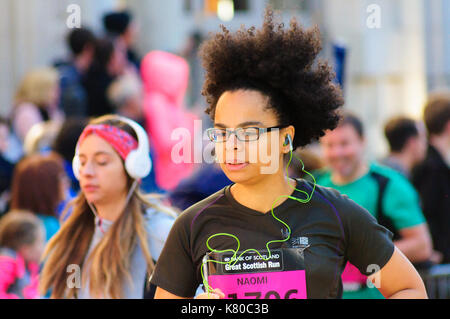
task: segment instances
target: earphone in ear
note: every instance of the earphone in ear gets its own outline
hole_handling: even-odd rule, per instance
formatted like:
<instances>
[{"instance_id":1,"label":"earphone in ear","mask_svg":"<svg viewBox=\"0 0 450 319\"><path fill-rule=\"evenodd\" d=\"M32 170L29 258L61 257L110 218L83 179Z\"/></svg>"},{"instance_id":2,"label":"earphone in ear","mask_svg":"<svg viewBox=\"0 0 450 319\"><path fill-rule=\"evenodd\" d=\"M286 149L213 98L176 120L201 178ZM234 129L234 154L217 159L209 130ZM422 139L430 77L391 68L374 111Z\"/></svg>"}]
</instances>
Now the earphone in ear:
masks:
<instances>
[{"instance_id":1,"label":"earphone in ear","mask_svg":"<svg viewBox=\"0 0 450 319\"><path fill-rule=\"evenodd\" d=\"M293 142L291 136L288 134L285 139L284 145L282 146L286 146L288 145L290 146L290 150L292 153L293 149Z\"/></svg>"},{"instance_id":2,"label":"earphone in ear","mask_svg":"<svg viewBox=\"0 0 450 319\"><path fill-rule=\"evenodd\" d=\"M130 152L125 160L125 168L127 172L130 177L137 180L144 178L151 172L152 166L152 162L149 153L149 143L147 134L145 130L137 123L127 118L122 117L118 117L119 120L125 123L131 127L135 132L137 136L138 140L138 148ZM80 163L78 151L78 145L72 162L72 166L73 172L75 177L79 180L80 174Z\"/></svg>"}]
</instances>

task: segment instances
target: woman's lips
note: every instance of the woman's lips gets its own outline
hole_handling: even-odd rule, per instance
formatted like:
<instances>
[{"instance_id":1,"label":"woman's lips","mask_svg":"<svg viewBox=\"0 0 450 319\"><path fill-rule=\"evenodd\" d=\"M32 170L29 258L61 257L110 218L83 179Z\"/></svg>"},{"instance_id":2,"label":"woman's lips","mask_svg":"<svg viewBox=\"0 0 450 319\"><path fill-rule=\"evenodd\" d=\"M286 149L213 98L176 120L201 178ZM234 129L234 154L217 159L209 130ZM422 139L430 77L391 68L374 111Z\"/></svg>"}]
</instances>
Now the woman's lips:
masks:
<instances>
[{"instance_id":1,"label":"woman's lips","mask_svg":"<svg viewBox=\"0 0 450 319\"><path fill-rule=\"evenodd\" d=\"M224 164L226 165L227 170L232 171L238 171L243 169L249 165L248 163L234 163L236 164L229 163Z\"/></svg>"},{"instance_id":2,"label":"woman's lips","mask_svg":"<svg viewBox=\"0 0 450 319\"><path fill-rule=\"evenodd\" d=\"M98 186L91 185L87 185L83 187L83 191L89 193L95 192L98 188Z\"/></svg>"}]
</instances>

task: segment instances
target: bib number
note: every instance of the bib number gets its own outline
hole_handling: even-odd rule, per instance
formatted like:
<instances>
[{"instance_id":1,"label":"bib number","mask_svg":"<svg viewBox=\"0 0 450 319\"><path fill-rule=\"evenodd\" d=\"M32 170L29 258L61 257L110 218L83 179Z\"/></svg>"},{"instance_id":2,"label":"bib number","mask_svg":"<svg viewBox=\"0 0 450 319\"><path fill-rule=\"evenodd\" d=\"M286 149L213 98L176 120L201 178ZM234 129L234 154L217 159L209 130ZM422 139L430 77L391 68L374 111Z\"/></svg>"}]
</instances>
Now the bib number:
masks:
<instances>
[{"instance_id":1,"label":"bib number","mask_svg":"<svg viewBox=\"0 0 450 319\"><path fill-rule=\"evenodd\" d=\"M237 261L233 261L230 254L209 254L210 261L208 264L208 283L212 289L219 288L225 295L227 299L307 299L306 278L303 255L298 249L286 248L281 249L273 250L270 256L265 256L266 252L261 253L261 255L251 252L240 257Z\"/></svg>"}]
</instances>

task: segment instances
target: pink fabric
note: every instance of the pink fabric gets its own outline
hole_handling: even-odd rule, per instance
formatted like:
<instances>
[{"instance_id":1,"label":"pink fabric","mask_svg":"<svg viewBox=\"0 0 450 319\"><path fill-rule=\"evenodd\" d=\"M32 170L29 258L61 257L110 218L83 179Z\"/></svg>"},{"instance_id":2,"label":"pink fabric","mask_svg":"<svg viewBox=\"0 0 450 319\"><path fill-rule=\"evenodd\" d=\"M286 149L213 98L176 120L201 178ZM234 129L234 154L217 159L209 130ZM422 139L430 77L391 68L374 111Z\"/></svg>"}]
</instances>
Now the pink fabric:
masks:
<instances>
[{"instance_id":1,"label":"pink fabric","mask_svg":"<svg viewBox=\"0 0 450 319\"><path fill-rule=\"evenodd\" d=\"M341 276L343 284L348 283L362 284L366 283L367 277L360 272L355 266L348 262L347 262L346 266Z\"/></svg>"},{"instance_id":2,"label":"pink fabric","mask_svg":"<svg viewBox=\"0 0 450 319\"><path fill-rule=\"evenodd\" d=\"M14 283L16 279L18 274L17 263L15 259L8 256L0 256L0 299L19 299L18 295L7 293L9 287Z\"/></svg>"},{"instance_id":3,"label":"pink fabric","mask_svg":"<svg viewBox=\"0 0 450 319\"><path fill-rule=\"evenodd\" d=\"M288 299L307 299L307 290L305 270L293 270L289 271L281 271L241 274L211 275L207 277L212 289L220 288L225 295L225 299L254 299L256 295L248 296L249 285L253 292L260 295L256 298L267 299L275 298ZM239 284L242 283L250 283L248 284Z\"/></svg>"},{"instance_id":4,"label":"pink fabric","mask_svg":"<svg viewBox=\"0 0 450 319\"><path fill-rule=\"evenodd\" d=\"M192 159L187 163L175 164L171 157L172 150L175 145L180 146L180 141L171 139L172 132L177 128L186 128L190 133L191 139L183 140L184 146L193 152L194 121L197 117L183 109L183 102L188 85L189 73L189 67L186 61L182 58L166 52L158 51L152 51L145 56L141 65L141 71L144 87L144 114L149 138L155 150L156 156L154 163L156 182L159 187L168 190L174 189L182 179L189 177L192 173L194 168Z\"/></svg>"},{"instance_id":5,"label":"pink fabric","mask_svg":"<svg viewBox=\"0 0 450 319\"><path fill-rule=\"evenodd\" d=\"M79 146L84 141L86 137L92 134L95 134L103 139L111 145L117 152L124 161L130 152L138 147L138 142L130 134L123 130L111 125L99 124L101 125L90 125L85 128L81 135L79 139L78 144Z\"/></svg>"},{"instance_id":6,"label":"pink fabric","mask_svg":"<svg viewBox=\"0 0 450 319\"><path fill-rule=\"evenodd\" d=\"M8 256L0 255L0 299L20 299L20 296L7 292L10 286L15 283L17 279L24 277L28 270L31 280L30 284L24 287L22 291L23 297L26 299L35 299L39 297L38 285L39 281L39 266L30 262L27 269L25 261L18 253L15 258Z\"/></svg>"},{"instance_id":7,"label":"pink fabric","mask_svg":"<svg viewBox=\"0 0 450 319\"><path fill-rule=\"evenodd\" d=\"M31 281L29 285L24 288L23 293L25 299L35 299L39 298L39 265L35 263L28 263L28 270L30 274L31 278Z\"/></svg>"}]
</instances>

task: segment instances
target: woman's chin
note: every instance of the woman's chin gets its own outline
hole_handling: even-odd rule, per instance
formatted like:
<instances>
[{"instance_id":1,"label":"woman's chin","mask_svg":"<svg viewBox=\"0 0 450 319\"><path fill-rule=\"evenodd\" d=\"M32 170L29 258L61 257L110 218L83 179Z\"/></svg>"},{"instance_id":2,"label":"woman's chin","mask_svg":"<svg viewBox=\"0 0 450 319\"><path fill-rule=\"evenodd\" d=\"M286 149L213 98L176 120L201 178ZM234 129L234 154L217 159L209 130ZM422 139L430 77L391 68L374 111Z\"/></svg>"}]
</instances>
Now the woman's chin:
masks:
<instances>
[{"instance_id":1,"label":"woman's chin","mask_svg":"<svg viewBox=\"0 0 450 319\"><path fill-rule=\"evenodd\" d=\"M100 204L98 203L102 200L101 199L100 197L95 195L96 194L85 194L85 197L88 202L94 205Z\"/></svg>"},{"instance_id":2,"label":"woman's chin","mask_svg":"<svg viewBox=\"0 0 450 319\"><path fill-rule=\"evenodd\" d=\"M231 170L223 169L224 174L226 175L228 179L234 183L239 184L244 184L249 182L253 180L259 176L259 174L255 174L252 170Z\"/></svg>"}]
</instances>

